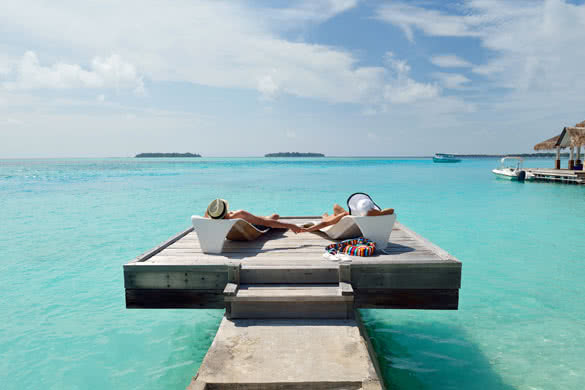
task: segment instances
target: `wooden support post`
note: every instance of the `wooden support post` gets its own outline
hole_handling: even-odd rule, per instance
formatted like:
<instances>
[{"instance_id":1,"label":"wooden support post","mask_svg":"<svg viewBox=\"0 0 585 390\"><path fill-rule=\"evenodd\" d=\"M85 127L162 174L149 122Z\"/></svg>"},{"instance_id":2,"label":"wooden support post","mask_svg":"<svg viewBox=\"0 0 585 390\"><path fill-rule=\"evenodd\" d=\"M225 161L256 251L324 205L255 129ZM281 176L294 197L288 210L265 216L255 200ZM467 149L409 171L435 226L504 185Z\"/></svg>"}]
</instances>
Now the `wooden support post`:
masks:
<instances>
[{"instance_id":1,"label":"wooden support post","mask_svg":"<svg viewBox=\"0 0 585 390\"><path fill-rule=\"evenodd\" d=\"M351 284L351 265L349 264L339 264L339 282L345 282Z\"/></svg>"},{"instance_id":2,"label":"wooden support post","mask_svg":"<svg viewBox=\"0 0 585 390\"><path fill-rule=\"evenodd\" d=\"M241 266L239 262L232 262L228 264L228 283L233 283L239 285L240 281L240 270Z\"/></svg>"},{"instance_id":3,"label":"wooden support post","mask_svg":"<svg viewBox=\"0 0 585 390\"><path fill-rule=\"evenodd\" d=\"M225 311L226 318L231 319L232 307L231 301L225 299L227 297L232 297L236 295L239 287L240 281L240 274L241 264L238 262L230 262L228 265L228 282L225 287L223 293L225 304Z\"/></svg>"},{"instance_id":4,"label":"wooden support post","mask_svg":"<svg viewBox=\"0 0 585 390\"><path fill-rule=\"evenodd\" d=\"M354 292L351 283L351 264L339 264L339 285L340 291L342 296L353 296ZM351 319L354 315L353 298L351 302L346 303L346 318Z\"/></svg>"},{"instance_id":5,"label":"wooden support post","mask_svg":"<svg viewBox=\"0 0 585 390\"><path fill-rule=\"evenodd\" d=\"M581 158L581 145L578 145L576 148L576 160L575 164L578 165L580 165L582 163Z\"/></svg>"},{"instance_id":6,"label":"wooden support post","mask_svg":"<svg viewBox=\"0 0 585 390\"><path fill-rule=\"evenodd\" d=\"M556 153L555 169L559 169L561 168L560 155L560 146L557 146Z\"/></svg>"},{"instance_id":7,"label":"wooden support post","mask_svg":"<svg viewBox=\"0 0 585 390\"><path fill-rule=\"evenodd\" d=\"M574 148L572 145L570 148L570 155L568 163L568 169L571 170L574 168Z\"/></svg>"}]
</instances>

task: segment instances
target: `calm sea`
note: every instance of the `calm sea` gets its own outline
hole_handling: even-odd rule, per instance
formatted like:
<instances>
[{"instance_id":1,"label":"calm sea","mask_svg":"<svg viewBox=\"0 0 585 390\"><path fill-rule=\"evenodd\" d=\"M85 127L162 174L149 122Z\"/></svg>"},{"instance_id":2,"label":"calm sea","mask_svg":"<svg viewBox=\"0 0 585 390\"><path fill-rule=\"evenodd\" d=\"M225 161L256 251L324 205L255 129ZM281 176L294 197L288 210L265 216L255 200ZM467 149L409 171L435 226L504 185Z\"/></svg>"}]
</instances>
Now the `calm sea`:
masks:
<instances>
[{"instance_id":1,"label":"calm sea","mask_svg":"<svg viewBox=\"0 0 585 390\"><path fill-rule=\"evenodd\" d=\"M242 208L261 214L277 212L283 215L320 214L355 191L367 192L383 207L395 207L400 221L459 258L463 263L463 278L459 311L421 311L363 310L367 325L378 353L387 385L393 389L582 389L585 381L585 186L538 183L516 183L495 179L489 171L496 166L496 159L468 159L459 164L434 164L428 159L352 158L300 159L231 158L203 159L139 159L0 160L0 380L2 389L184 389L197 369L214 336L223 312L216 310L125 310L122 264L190 225L190 215L202 212L212 197L228 198L232 208ZM528 160L527 166L552 166L552 160Z\"/></svg>"}]
</instances>

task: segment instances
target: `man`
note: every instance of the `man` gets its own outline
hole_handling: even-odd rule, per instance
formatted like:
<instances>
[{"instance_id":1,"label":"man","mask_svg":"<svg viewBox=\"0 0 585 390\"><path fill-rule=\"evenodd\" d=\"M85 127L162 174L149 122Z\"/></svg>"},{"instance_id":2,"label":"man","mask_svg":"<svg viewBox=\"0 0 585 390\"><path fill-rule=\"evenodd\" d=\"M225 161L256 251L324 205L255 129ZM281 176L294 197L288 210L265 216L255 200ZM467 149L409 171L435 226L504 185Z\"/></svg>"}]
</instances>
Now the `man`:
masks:
<instances>
[{"instance_id":1,"label":"man","mask_svg":"<svg viewBox=\"0 0 585 390\"><path fill-rule=\"evenodd\" d=\"M294 224L279 221L279 214L273 214L267 217L261 216L257 216L247 211L243 210L229 211L228 208L229 207L228 202L222 199L214 199L209 205L203 217L214 219L242 219L253 225L260 225L275 228L288 229L292 230L295 234L306 230Z\"/></svg>"}]
</instances>

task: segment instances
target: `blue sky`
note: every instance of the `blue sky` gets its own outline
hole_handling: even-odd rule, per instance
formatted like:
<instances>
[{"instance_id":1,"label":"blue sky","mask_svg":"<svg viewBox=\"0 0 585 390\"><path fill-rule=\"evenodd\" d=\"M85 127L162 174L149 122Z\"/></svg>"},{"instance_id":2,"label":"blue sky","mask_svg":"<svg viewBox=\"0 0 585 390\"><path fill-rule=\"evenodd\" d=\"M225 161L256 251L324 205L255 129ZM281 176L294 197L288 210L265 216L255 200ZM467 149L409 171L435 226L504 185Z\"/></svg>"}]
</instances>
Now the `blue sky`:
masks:
<instances>
[{"instance_id":1,"label":"blue sky","mask_svg":"<svg viewBox=\"0 0 585 390\"><path fill-rule=\"evenodd\" d=\"M474 0L450 2L345 0L272 2L175 1L164 4L150 0L117 2L112 0L51 2L27 0L3 4L0 20L0 157L85 157L130 156L143 151L188 151L210 156L256 156L275 151L312 151L335 155L429 155L435 152L474 153L529 152L533 145L585 119L585 6L583 2Z\"/></svg>"}]
</instances>

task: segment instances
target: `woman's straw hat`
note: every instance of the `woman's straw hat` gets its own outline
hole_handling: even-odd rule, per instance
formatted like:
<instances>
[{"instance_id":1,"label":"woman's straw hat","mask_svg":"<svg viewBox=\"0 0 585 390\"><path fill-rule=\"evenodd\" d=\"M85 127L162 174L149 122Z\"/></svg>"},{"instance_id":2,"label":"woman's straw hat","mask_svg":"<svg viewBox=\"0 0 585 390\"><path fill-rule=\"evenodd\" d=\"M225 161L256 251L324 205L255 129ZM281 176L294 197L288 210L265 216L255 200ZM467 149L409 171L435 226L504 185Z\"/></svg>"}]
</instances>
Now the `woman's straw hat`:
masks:
<instances>
[{"instance_id":1,"label":"woman's straw hat","mask_svg":"<svg viewBox=\"0 0 585 390\"><path fill-rule=\"evenodd\" d=\"M219 198L212 201L209 205L207 209L207 213L211 219L223 219L228 211L229 205L227 201Z\"/></svg>"},{"instance_id":2,"label":"woman's straw hat","mask_svg":"<svg viewBox=\"0 0 585 390\"><path fill-rule=\"evenodd\" d=\"M349 210L350 215L361 216L366 216L368 211L374 209L381 210L379 206L372 200L370 196L364 193L354 193L348 198L347 203Z\"/></svg>"}]
</instances>

